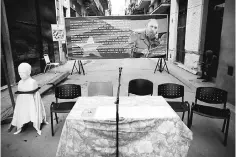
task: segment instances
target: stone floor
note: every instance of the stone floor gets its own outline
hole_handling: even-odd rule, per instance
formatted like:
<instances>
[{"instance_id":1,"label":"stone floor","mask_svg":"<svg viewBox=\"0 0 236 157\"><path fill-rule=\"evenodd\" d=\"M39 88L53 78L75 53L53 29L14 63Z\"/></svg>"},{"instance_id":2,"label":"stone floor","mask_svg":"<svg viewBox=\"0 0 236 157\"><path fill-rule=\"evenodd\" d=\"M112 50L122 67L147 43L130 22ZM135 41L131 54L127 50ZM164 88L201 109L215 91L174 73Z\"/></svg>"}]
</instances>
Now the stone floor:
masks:
<instances>
[{"instance_id":1,"label":"stone floor","mask_svg":"<svg viewBox=\"0 0 236 157\"><path fill-rule=\"evenodd\" d=\"M104 60L88 61L84 62L85 75L78 74L75 69L73 75L70 75L67 80L62 83L71 83L80 84L82 87L82 96L87 96L87 87L89 82L98 81L111 81L113 84L113 93L117 93L119 67L123 67L121 81L120 95L122 96L127 95L128 83L131 79L138 78L150 79L154 84L154 95L157 95L157 86L162 83L176 83L184 85L185 89L185 100L190 102L190 103L194 101L196 86L214 86L214 83L207 83L203 84L198 80L196 79L197 75L191 75L186 71L178 69L173 64L168 64L170 75L165 71L161 73L158 70L154 75L153 71L157 62L153 60L141 59L134 60L128 59L122 60ZM54 123L55 135L53 138L51 135L51 125L44 125L42 129L42 135L39 137L31 125L24 131L17 135L13 135L14 129L9 134L7 131L9 124L3 125L1 127L1 153L3 157L50 157L55 156L62 128L67 114L59 114L59 124ZM188 157L235 157L235 117L234 106L230 104L226 106L230 108L232 113L230 123L228 139L228 145L225 147L223 143L224 136L221 129L223 122L222 120L208 118L194 115L193 121L193 125L191 129L193 133L193 139L188 153ZM43 101L46 109L47 116L47 120L50 121L49 109L51 102L55 100L53 90L49 90L43 97ZM64 65L60 66L57 70L63 72L67 71L71 72L73 65L73 61L69 61ZM186 124L186 117L185 115L184 123ZM192 80L193 83L187 80ZM181 114L177 113L180 117Z\"/></svg>"}]
</instances>

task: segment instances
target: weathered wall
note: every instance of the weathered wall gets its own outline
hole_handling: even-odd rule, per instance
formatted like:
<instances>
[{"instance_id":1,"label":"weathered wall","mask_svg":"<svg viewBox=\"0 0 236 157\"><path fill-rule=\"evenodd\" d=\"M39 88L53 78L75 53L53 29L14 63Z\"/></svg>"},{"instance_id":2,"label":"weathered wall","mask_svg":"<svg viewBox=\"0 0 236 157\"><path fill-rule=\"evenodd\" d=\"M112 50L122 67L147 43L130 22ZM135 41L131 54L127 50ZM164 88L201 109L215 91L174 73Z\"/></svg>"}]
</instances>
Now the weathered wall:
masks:
<instances>
[{"instance_id":1,"label":"weathered wall","mask_svg":"<svg viewBox=\"0 0 236 157\"><path fill-rule=\"evenodd\" d=\"M235 105L235 0L225 0L225 4L222 29L221 36L221 41L219 59L219 64L217 74L216 82L216 86L227 91L228 91L228 101L234 105ZM233 67L233 74L232 76L228 75L228 68L229 66Z\"/></svg>"},{"instance_id":2,"label":"weathered wall","mask_svg":"<svg viewBox=\"0 0 236 157\"><path fill-rule=\"evenodd\" d=\"M178 4L178 0L171 0L170 14L169 21L169 44L168 57L171 61L175 61L176 59L176 53L177 37L177 33L178 17L178 11L179 9Z\"/></svg>"},{"instance_id":3,"label":"weathered wall","mask_svg":"<svg viewBox=\"0 0 236 157\"><path fill-rule=\"evenodd\" d=\"M187 19L186 23L186 27L185 46L185 60L184 64L186 67L187 68L196 71L198 70L198 66L200 54L200 47L201 33L202 19L202 15L204 3L204 0L189 0L188 3Z\"/></svg>"},{"instance_id":4,"label":"weathered wall","mask_svg":"<svg viewBox=\"0 0 236 157\"><path fill-rule=\"evenodd\" d=\"M204 2L202 12L202 18L201 22L202 20L201 28L200 39L199 43L200 41L199 48L199 62L202 62L203 60L203 56L205 45L206 30L207 22L208 12L209 0L204 0ZM201 66L199 63L197 71L201 73L202 71Z\"/></svg>"}]
</instances>

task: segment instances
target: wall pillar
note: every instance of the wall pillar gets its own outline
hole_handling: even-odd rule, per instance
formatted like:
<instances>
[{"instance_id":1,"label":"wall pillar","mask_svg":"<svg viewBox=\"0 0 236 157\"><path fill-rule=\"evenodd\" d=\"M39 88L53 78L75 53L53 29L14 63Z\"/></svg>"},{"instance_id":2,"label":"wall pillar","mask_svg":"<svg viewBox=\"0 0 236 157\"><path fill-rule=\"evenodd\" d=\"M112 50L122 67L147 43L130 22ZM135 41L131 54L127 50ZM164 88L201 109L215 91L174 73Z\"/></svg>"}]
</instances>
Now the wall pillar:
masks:
<instances>
[{"instance_id":1,"label":"wall pillar","mask_svg":"<svg viewBox=\"0 0 236 157\"><path fill-rule=\"evenodd\" d=\"M202 22L200 30L201 31L200 34L200 39L199 37L200 41L198 42L200 42L199 47L199 52L200 58L199 56L199 61L202 62L203 58L203 56L205 44L206 28L207 24L208 12L209 0L204 0L204 2L202 12L202 18L201 22ZM198 68L198 72L201 72L201 68L199 64Z\"/></svg>"},{"instance_id":2,"label":"wall pillar","mask_svg":"<svg viewBox=\"0 0 236 157\"><path fill-rule=\"evenodd\" d=\"M201 44L205 44L201 42L201 39L202 27L204 19L203 16L207 16L202 14L204 14L204 0L188 0L188 6L186 26L185 45L185 60L184 65L189 71L194 73L196 74L199 69L199 60L200 56L202 53L203 48Z\"/></svg>"},{"instance_id":3,"label":"wall pillar","mask_svg":"<svg viewBox=\"0 0 236 157\"><path fill-rule=\"evenodd\" d=\"M225 4L224 11L222 27L221 38L220 50L219 57L219 62L216 80L216 86L219 88L226 90L228 93L228 101L234 105L235 105L235 0L225 0Z\"/></svg>"},{"instance_id":4,"label":"wall pillar","mask_svg":"<svg viewBox=\"0 0 236 157\"><path fill-rule=\"evenodd\" d=\"M168 60L172 61L172 62L176 61L176 56L177 40L177 34L178 18L179 7L178 2L180 0L171 0L170 12L169 23L169 43L168 56Z\"/></svg>"},{"instance_id":5,"label":"wall pillar","mask_svg":"<svg viewBox=\"0 0 236 157\"><path fill-rule=\"evenodd\" d=\"M6 60L6 65L9 77L10 84L14 85L16 82L14 66L12 54L12 52L10 40L10 36L9 32L7 19L6 14L5 6L4 1L2 1L1 8L1 20L2 22L1 27L2 43L0 44L3 44Z\"/></svg>"},{"instance_id":6,"label":"wall pillar","mask_svg":"<svg viewBox=\"0 0 236 157\"><path fill-rule=\"evenodd\" d=\"M57 23L57 24L61 25L65 25L64 15L63 11L63 7L64 3L68 3L63 1L65 0L55 0L56 9ZM57 54L55 54L55 61L58 62L62 63L63 65L66 61L66 55L64 51L63 50L62 44L66 42L58 41L59 55L59 60Z\"/></svg>"}]
</instances>

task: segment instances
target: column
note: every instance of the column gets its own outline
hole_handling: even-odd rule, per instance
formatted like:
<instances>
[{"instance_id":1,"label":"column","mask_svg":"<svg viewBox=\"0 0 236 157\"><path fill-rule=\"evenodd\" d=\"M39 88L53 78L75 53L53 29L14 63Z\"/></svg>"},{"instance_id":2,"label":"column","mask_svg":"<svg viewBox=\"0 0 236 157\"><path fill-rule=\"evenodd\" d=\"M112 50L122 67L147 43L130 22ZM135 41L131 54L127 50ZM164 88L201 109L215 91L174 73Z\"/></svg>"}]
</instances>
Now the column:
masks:
<instances>
[{"instance_id":1,"label":"column","mask_svg":"<svg viewBox=\"0 0 236 157\"><path fill-rule=\"evenodd\" d=\"M178 14L179 10L178 1L180 0L171 0L170 12L169 23L169 41L168 60L172 61L173 63L176 59L176 55L177 39L177 34L178 18Z\"/></svg>"},{"instance_id":2,"label":"column","mask_svg":"<svg viewBox=\"0 0 236 157\"><path fill-rule=\"evenodd\" d=\"M204 29L203 25L207 24L202 22L204 22L204 18L202 17L206 16L205 19L207 16L207 15L204 11L204 6L206 6L206 3L205 5L204 0L188 0L188 7L187 14L186 27L185 46L185 60L184 64L186 68L190 71L194 73L198 73L196 72L199 71L199 62L200 56L203 52L203 48L202 44L204 44L204 42L201 42L202 36L202 30L204 30Z\"/></svg>"},{"instance_id":3,"label":"column","mask_svg":"<svg viewBox=\"0 0 236 157\"><path fill-rule=\"evenodd\" d=\"M1 26L2 43L0 44L4 44L0 47L4 47L5 55L7 64L6 65L8 72L10 84L14 84L16 83L15 74L14 65L12 56L12 52L10 38L9 32L7 19L6 15L5 4L4 6L4 1L2 1L1 8L2 9L1 12L2 23Z\"/></svg>"}]
</instances>

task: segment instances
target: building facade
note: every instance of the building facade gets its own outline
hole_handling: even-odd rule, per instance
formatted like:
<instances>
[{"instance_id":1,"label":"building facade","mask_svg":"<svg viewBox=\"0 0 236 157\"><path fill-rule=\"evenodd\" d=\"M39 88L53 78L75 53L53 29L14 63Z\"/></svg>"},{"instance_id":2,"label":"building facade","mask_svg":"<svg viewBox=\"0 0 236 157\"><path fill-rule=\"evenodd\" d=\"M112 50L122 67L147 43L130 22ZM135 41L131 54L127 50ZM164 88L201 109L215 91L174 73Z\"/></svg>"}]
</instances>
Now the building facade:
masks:
<instances>
[{"instance_id":1,"label":"building facade","mask_svg":"<svg viewBox=\"0 0 236 157\"><path fill-rule=\"evenodd\" d=\"M6 84L7 79L5 77L7 73L9 76L9 81L13 84L21 79L20 78L18 72L18 65L23 62L26 62L32 65L32 70L31 74L34 75L41 73L43 70L45 65L45 61L43 59L43 54L48 53L51 59L54 60L54 54L56 50L57 46L52 40L51 29L51 24L56 23L55 8L55 4L54 0L23 0L19 2L14 0L4 0L1 5L2 9L2 25L4 25L1 32L2 37L2 41L1 46L2 51L1 55L5 58L7 70L7 72L1 68L3 74L1 77L1 86L7 85Z\"/></svg>"},{"instance_id":2,"label":"building facade","mask_svg":"<svg viewBox=\"0 0 236 157\"><path fill-rule=\"evenodd\" d=\"M66 62L66 46L65 42L54 42L52 39L51 24L65 24L65 17L92 16L105 16L105 12L108 16L111 8L108 8L109 0L23 0L19 1L13 0L4 0L1 4L1 19L2 27L1 33L2 37L1 44L1 57L5 61L1 60L1 89L7 88L6 87L8 79L11 85L15 85L20 79L18 72L18 65L23 62L29 63L32 67L31 75L36 75L42 73L45 66L45 62L43 58L43 54L48 54L52 62L60 62L62 63ZM3 67L6 67L5 71Z\"/></svg>"},{"instance_id":3,"label":"building facade","mask_svg":"<svg viewBox=\"0 0 236 157\"><path fill-rule=\"evenodd\" d=\"M180 67L194 74L201 74L202 70L200 65L206 50L212 50L217 57L217 62L213 70L212 68L213 77L216 87L223 89L228 91L228 101L234 104L235 102L235 28L235 0L138 0L136 3L138 9L143 9L144 14L169 14L168 60L175 63ZM128 0L127 7L132 2Z\"/></svg>"},{"instance_id":4,"label":"building facade","mask_svg":"<svg viewBox=\"0 0 236 157\"><path fill-rule=\"evenodd\" d=\"M90 16L102 16L109 15L110 11L110 8L108 7L110 3L110 1L106 0L55 0L56 8L56 14L57 24L60 24L65 26L65 18L67 17L71 17ZM60 61L62 64L66 62L67 60L66 55L67 53L66 44L65 42L61 42L59 41L58 43L59 47L59 51L57 59L58 63Z\"/></svg>"},{"instance_id":5,"label":"building facade","mask_svg":"<svg viewBox=\"0 0 236 157\"><path fill-rule=\"evenodd\" d=\"M235 30L233 29L235 26L235 0L190 0L186 1L176 0L171 0L170 16L169 27L169 50L168 59L174 62L178 62L181 67L187 70L192 73L197 74L202 72L201 70L200 64L207 49L208 50L212 50L217 57L217 62L212 71L214 80L216 87L223 89L228 91L228 101L234 105L235 101L235 44Z\"/></svg>"}]
</instances>

